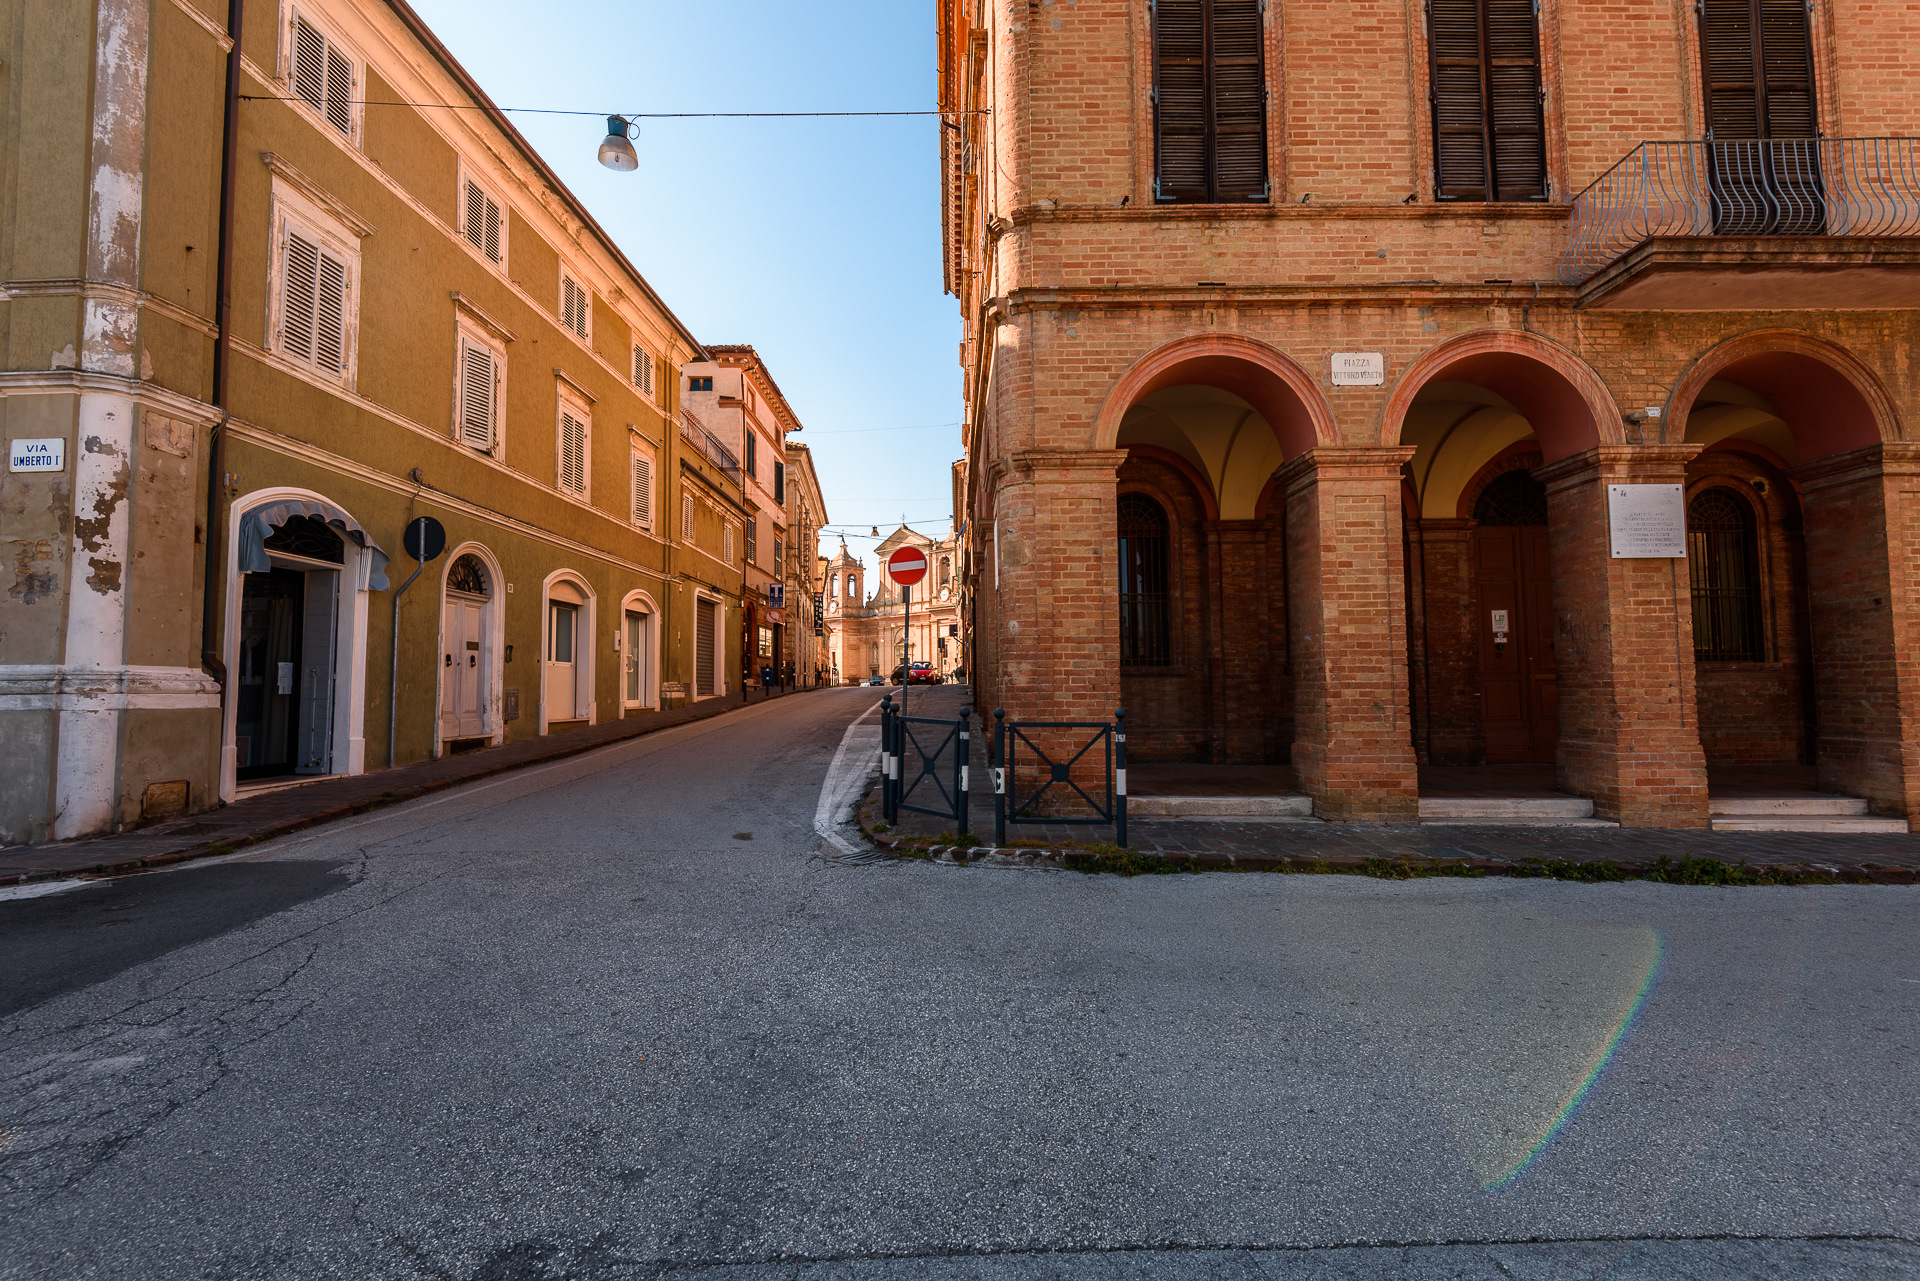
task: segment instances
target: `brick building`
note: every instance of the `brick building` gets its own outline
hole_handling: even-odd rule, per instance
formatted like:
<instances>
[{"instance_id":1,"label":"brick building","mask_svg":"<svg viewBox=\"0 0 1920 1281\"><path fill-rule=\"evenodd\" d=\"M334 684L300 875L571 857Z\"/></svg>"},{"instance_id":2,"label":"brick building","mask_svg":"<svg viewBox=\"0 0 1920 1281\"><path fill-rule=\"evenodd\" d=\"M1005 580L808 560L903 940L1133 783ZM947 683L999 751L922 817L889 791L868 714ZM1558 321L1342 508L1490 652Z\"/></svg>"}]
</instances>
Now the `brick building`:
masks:
<instances>
[{"instance_id":1,"label":"brick building","mask_svg":"<svg viewBox=\"0 0 1920 1281\"><path fill-rule=\"evenodd\" d=\"M1711 772L1775 767L1892 816L1920 815L1919 443L1908 439L1920 258L1920 154L1906 58L1920 40L1920 12L1847 0L1657 0L1597 7L1560 0L1292 1L944 0L938 8L947 283L962 304L968 561L981 701L1024 717L1104 719L1126 705L1134 759L1290 765L1321 816L1392 822L1417 814L1420 767L1540 762L1602 817L1645 826L1706 826ZM1615 554L1614 528L1645 501L1687 555Z\"/></svg>"}]
</instances>

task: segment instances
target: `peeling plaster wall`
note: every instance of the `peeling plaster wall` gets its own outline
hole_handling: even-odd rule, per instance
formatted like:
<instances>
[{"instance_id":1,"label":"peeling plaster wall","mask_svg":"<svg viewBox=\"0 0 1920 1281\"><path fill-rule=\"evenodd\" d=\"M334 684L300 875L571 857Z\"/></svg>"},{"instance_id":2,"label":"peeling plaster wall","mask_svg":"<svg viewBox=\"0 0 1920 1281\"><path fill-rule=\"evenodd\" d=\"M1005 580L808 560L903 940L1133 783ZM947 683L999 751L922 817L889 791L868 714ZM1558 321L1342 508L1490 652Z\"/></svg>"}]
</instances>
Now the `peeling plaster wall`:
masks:
<instances>
[{"instance_id":1,"label":"peeling plaster wall","mask_svg":"<svg viewBox=\"0 0 1920 1281\"><path fill-rule=\"evenodd\" d=\"M100 0L97 19L86 279L133 289L138 289L147 123L148 8L144 0ZM134 296L89 296L84 309L81 365L89 371L135 377L139 373L136 352L139 316Z\"/></svg>"}]
</instances>

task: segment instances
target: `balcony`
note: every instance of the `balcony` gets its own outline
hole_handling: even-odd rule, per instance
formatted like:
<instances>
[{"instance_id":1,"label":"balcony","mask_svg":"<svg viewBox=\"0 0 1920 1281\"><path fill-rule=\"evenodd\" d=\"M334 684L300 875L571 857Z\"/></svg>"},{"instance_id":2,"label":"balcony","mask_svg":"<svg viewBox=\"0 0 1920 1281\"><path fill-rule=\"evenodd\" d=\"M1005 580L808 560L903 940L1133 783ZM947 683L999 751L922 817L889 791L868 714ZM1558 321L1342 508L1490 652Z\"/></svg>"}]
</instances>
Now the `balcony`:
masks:
<instances>
[{"instance_id":1,"label":"balcony","mask_svg":"<svg viewBox=\"0 0 1920 1281\"><path fill-rule=\"evenodd\" d=\"M1559 274L1578 290L1583 308L1676 310L1880 309L1920 307L1920 138L1839 139L1812 138L1644 143L1574 199L1570 242Z\"/></svg>"},{"instance_id":2,"label":"balcony","mask_svg":"<svg viewBox=\"0 0 1920 1281\"><path fill-rule=\"evenodd\" d=\"M725 472L735 485L741 484L742 476L739 460L731 450L708 430L692 412L684 409L679 414L680 436L711 463Z\"/></svg>"}]
</instances>

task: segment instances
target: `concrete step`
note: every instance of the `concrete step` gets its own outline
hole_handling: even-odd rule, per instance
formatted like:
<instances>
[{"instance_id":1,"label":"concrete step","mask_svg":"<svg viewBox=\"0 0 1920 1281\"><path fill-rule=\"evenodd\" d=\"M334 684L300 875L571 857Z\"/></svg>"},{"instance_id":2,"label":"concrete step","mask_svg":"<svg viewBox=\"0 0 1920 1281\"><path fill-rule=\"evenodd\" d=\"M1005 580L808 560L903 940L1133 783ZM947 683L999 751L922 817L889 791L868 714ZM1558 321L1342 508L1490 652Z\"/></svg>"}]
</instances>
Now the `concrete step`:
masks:
<instances>
[{"instance_id":1,"label":"concrete step","mask_svg":"<svg viewBox=\"0 0 1920 1281\"><path fill-rule=\"evenodd\" d=\"M1869 813L1866 799L1832 794L1800 794L1764 797L1710 798L1710 813L1715 817L1807 817L1864 816Z\"/></svg>"},{"instance_id":2,"label":"concrete step","mask_svg":"<svg viewBox=\"0 0 1920 1281\"><path fill-rule=\"evenodd\" d=\"M1503 820L1523 822L1554 819L1565 820L1593 818L1593 803L1587 798L1569 795L1552 797L1421 797L1419 803L1419 814L1422 822L1446 821L1454 822Z\"/></svg>"},{"instance_id":3,"label":"concrete step","mask_svg":"<svg viewBox=\"0 0 1920 1281\"><path fill-rule=\"evenodd\" d=\"M1424 818L1420 820L1421 826L1461 826L1494 827L1616 828L1620 825L1616 821L1593 818L1514 817L1494 818Z\"/></svg>"},{"instance_id":4,"label":"concrete step","mask_svg":"<svg viewBox=\"0 0 1920 1281\"><path fill-rule=\"evenodd\" d=\"M1716 817L1712 818L1712 829L1718 831L1774 832L1809 832L1857 834L1906 833L1909 829L1907 819L1858 816L1790 816Z\"/></svg>"},{"instance_id":5,"label":"concrete step","mask_svg":"<svg viewBox=\"0 0 1920 1281\"><path fill-rule=\"evenodd\" d=\"M1129 818L1245 818L1250 819L1311 818L1313 814L1312 799L1302 793L1259 796L1187 796L1131 795L1127 798Z\"/></svg>"}]
</instances>

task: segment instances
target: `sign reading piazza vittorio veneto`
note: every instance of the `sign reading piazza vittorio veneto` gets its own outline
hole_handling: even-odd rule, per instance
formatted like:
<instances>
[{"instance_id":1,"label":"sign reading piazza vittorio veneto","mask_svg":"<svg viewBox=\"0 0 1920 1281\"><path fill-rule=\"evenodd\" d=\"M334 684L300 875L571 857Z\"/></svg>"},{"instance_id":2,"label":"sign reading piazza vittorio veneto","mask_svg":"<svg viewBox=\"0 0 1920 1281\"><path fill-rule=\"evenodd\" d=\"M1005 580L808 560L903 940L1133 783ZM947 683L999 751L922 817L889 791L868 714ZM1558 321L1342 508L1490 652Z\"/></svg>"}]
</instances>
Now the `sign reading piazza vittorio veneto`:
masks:
<instances>
[{"instance_id":1,"label":"sign reading piazza vittorio veneto","mask_svg":"<svg viewBox=\"0 0 1920 1281\"><path fill-rule=\"evenodd\" d=\"M59 472L64 470L65 439L61 438L10 439L9 456L9 472Z\"/></svg>"},{"instance_id":2,"label":"sign reading piazza vittorio veneto","mask_svg":"<svg viewBox=\"0 0 1920 1281\"><path fill-rule=\"evenodd\" d=\"M1687 558L1685 505L1682 486L1677 484L1630 484L1607 486L1612 558Z\"/></svg>"},{"instance_id":3,"label":"sign reading piazza vittorio veneto","mask_svg":"<svg viewBox=\"0 0 1920 1281\"><path fill-rule=\"evenodd\" d=\"M1330 356L1331 382L1336 386L1379 386L1385 383L1386 363L1384 354L1379 352L1332 352Z\"/></svg>"},{"instance_id":4,"label":"sign reading piazza vittorio veneto","mask_svg":"<svg viewBox=\"0 0 1920 1281\"><path fill-rule=\"evenodd\" d=\"M918 583L925 575L928 565L927 558L922 551L908 547L898 549L888 558L887 571L895 582L903 586L910 586Z\"/></svg>"}]
</instances>

